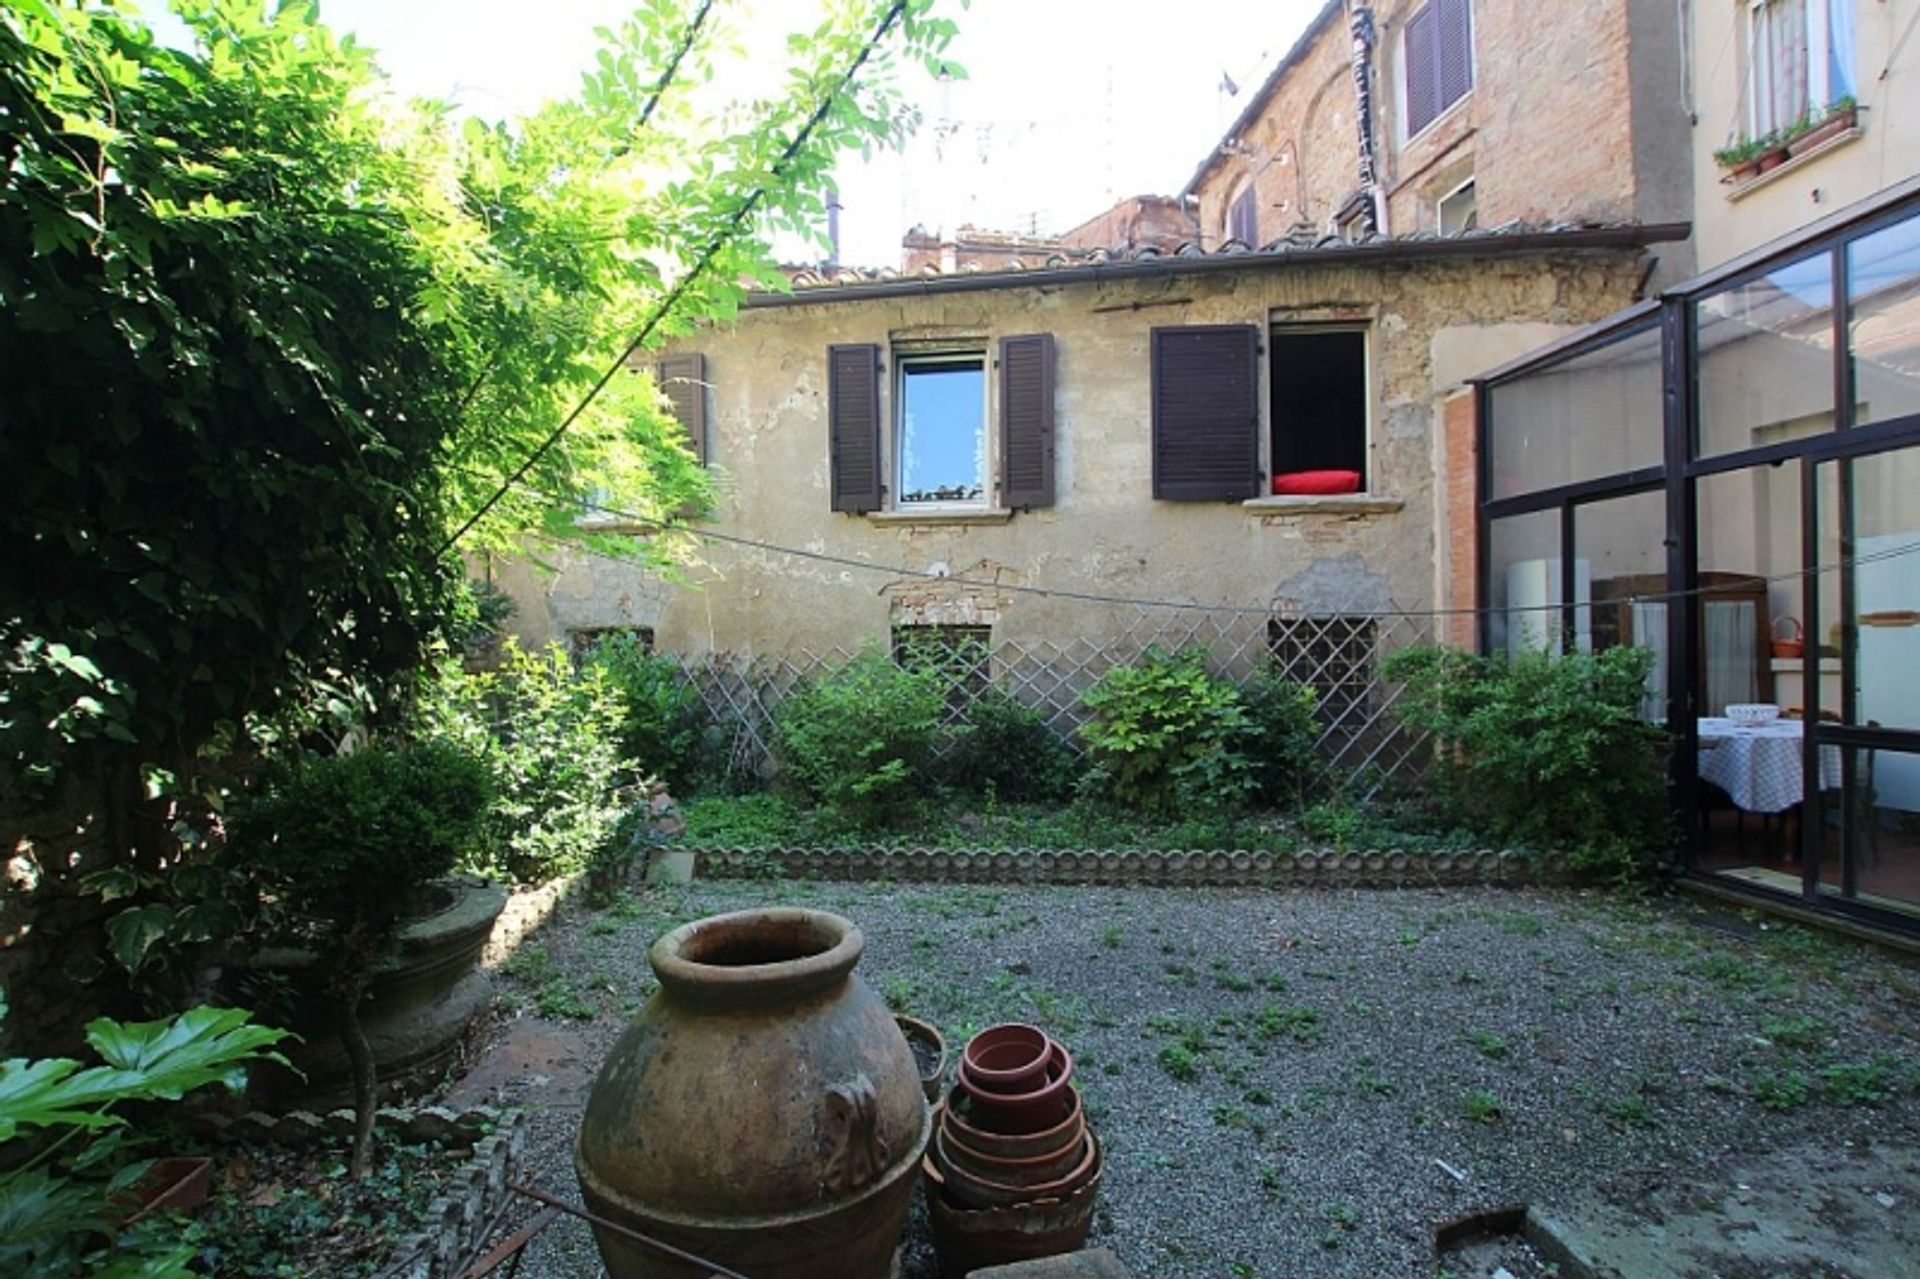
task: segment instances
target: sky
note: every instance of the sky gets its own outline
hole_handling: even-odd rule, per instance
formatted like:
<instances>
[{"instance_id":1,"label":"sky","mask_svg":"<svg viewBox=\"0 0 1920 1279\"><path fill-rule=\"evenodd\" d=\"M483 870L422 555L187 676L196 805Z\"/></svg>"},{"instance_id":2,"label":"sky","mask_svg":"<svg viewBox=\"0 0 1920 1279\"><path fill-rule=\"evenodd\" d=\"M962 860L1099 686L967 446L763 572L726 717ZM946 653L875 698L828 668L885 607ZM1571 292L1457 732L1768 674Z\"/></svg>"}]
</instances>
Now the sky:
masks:
<instances>
[{"instance_id":1,"label":"sky","mask_svg":"<svg viewBox=\"0 0 1920 1279\"><path fill-rule=\"evenodd\" d=\"M969 78L943 85L914 68L904 86L921 108L924 123L902 153L842 164L842 262L871 266L899 266L901 236L912 225L949 231L963 223L995 230L1062 232L1130 194L1177 192L1324 0L1183 0L1175 6L1137 4L1132 0L974 0L969 8L944 0L939 9L961 28L948 53ZM596 45L592 30L625 16L631 0L321 0L322 20L370 45L402 94L448 98L464 110L493 119L531 111L544 100L572 95ZM815 26L819 0L724 0L740 29L765 36ZM751 81L752 70L722 63L717 79ZM1224 79L1239 85L1238 97L1224 91Z\"/></svg>"}]
</instances>

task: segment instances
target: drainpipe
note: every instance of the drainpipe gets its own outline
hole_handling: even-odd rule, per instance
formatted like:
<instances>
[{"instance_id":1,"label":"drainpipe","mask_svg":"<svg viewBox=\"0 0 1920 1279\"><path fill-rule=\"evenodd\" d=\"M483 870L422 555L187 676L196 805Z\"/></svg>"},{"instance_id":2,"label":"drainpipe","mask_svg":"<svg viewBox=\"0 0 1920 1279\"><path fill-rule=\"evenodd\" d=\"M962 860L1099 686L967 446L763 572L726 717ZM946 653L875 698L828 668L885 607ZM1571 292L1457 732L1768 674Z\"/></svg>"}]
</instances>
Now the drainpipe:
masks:
<instances>
[{"instance_id":1,"label":"drainpipe","mask_svg":"<svg viewBox=\"0 0 1920 1279\"><path fill-rule=\"evenodd\" d=\"M1371 234L1388 235L1388 223L1385 190L1379 179L1374 140L1372 82L1373 50L1377 42L1377 30L1369 0L1348 0L1349 23L1352 34L1352 68L1356 97L1356 124L1359 160L1358 175L1361 188L1369 197L1363 216L1366 230Z\"/></svg>"}]
</instances>

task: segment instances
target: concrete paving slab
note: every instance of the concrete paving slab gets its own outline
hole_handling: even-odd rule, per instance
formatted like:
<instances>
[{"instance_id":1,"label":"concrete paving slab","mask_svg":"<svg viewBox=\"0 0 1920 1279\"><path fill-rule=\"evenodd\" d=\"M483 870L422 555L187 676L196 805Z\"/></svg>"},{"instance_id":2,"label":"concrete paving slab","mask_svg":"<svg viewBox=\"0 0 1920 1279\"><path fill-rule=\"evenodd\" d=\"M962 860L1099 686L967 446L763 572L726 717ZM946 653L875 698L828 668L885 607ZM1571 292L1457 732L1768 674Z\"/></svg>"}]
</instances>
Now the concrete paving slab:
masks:
<instances>
[{"instance_id":1,"label":"concrete paving slab","mask_svg":"<svg viewBox=\"0 0 1920 1279\"><path fill-rule=\"evenodd\" d=\"M1890 1145L1867 1147L1848 1144L1835 1147L1804 1145L1776 1150L1712 1181L1679 1181L1655 1172L1612 1180L1578 1201L1530 1211L1526 1233L1537 1250L1573 1279L1920 1279L1920 1148Z\"/></svg>"},{"instance_id":2,"label":"concrete paving slab","mask_svg":"<svg viewBox=\"0 0 1920 1279\"><path fill-rule=\"evenodd\" d=\"M1110 1250L1102 1248L978 1269L971 1272L970 1279L1132 1279L1132 1275Z\"/></svg>"}]
</instances>

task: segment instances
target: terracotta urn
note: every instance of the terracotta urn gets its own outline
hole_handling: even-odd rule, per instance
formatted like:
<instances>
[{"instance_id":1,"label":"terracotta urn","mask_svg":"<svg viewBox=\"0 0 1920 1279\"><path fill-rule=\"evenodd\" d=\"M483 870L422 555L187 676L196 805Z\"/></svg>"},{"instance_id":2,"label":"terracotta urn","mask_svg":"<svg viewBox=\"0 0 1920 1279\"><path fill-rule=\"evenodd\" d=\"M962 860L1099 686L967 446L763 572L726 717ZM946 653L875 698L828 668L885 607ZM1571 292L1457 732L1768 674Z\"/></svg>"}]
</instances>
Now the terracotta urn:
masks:
<instances>
[{"instance_id":1,"label":"terracotta urn","mask_svg":"<svg viewBox=\"0 0 1920 1279\"><path fill-rule=\"evenodd\" d=\"M589 1211L754 1279L881 1279L889 1273L906 1220L918 1164L932 1134L931 1115L911 1050L888 1009L854 974L864 943L853 923L832 913L764 908L698 920L663 936L648 953L661 988L614 1045L590 1092L576 1148L576 1169ZM705 1279L708 1271L678 1262L610 1229L595 1227L602 1256L613 1279Z\"/></svg>"}]
</instances>

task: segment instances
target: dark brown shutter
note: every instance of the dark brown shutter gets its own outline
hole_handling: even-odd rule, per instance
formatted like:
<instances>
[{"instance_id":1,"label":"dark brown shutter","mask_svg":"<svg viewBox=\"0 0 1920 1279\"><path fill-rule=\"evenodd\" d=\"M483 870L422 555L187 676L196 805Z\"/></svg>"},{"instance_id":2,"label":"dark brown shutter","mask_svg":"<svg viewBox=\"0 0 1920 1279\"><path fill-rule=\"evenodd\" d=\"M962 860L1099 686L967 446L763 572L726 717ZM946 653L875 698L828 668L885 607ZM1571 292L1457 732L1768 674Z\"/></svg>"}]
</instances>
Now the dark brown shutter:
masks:
<instances>
[{"instance_id":1,"label":"dark brown shutter","mask_svg":"<svg viewBox=\"0 0 1920 1279\"><path fill-rule=\"evenodd\" d=\"M1437 21L1434 4L1429 3L1409 18L1404 33L1403 52L1406 91L1407 135L1417 134L1438 116L1442 108L1439 92L1439 78L1436 64L1438 52L1436 33Z\"/></svg>"},{"instance_id":2,"label":"dark brown shutter","mask_svg":"<svg viewBox=\"0 0 1920 1279\"><path fill-rule=\"evenodd\" d=\"M1231 207L1230 216L1230 235L1249 247L1260 248L1257 195L1254 185L1250 182L1246 189L1238 196Z\"/></svg>"},{"instance_id":3,"label":"dark brown shutter","mask_svg":"<svg viewBox=\"0 0 1920 1279\"><path fill-rule=\"evenodd\" d=\"M879 347L871 345L835 345L829 347L829 424L831 504L832 511L860 513L881 509L882 501L880 454Z\"/></svg>"},{"instance_id":4,"label":"dark brown shutter","mask_svg":"<svg viewBox=\"0 0 1920 1279\"><path fill-rule=\"evenodd\" d=\"M686 432L688 449L704 464L708 462L706 419L706 379L703 355L698 352L665 357L655 363L655 383L669 401L673 416Z\"/></svg>"},{"instance_id":5,"label":"dark brown shutter","mask_svg":"<svg viewBox=\"0 0 1920 1279\"><path fill-rule=\"evenodd\" d=\"M1472 88L1471 0L1434 0L1432 8L1436 18L1434 36L1438 101L1436 115L1460 99Z\"/></svg>"},{"instance_id":6,"label":"dark brown shutter","mask_svg":"<svg viewBox=\"0 0 1920 1279\"><path fill-rule=\"evenodd\" d=\"M1158 327L1151 332L1151 382L1153 449L1153 497L1164 500L1228 500L1255 497L1260 489L1258 454L1258 329L1249 325Z\"/></svg>"},{"instance_id":7,"label":"dark brown shutter","mask_svg":"<svg viewBox=\"0 0 1920 1279\"><path fill-rule=\"evenodd\" d=\"M1000 403L1003 479L1001 502L1006 507L1036 507L1053 505L1055 490L1054 342L1051 333L1005 337L1000 342Z\"/></svg>"}]
</instances>

